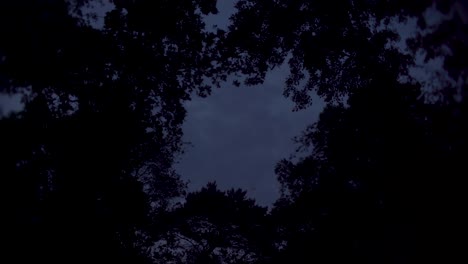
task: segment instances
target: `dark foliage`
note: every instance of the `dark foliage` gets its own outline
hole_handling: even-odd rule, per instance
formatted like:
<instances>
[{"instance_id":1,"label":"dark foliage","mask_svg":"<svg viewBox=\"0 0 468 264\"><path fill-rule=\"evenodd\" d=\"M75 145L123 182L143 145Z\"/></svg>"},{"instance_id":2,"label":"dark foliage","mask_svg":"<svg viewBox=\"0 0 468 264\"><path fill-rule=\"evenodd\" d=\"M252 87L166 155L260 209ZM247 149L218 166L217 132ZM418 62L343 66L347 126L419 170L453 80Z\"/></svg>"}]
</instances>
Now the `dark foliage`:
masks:
<instances>
[{"instance_id":1,"label":"dark foliage","mask_svg":"<svg viewBox=\"0 0 468 264\"><path fill-rule=\"evenodd\" d=\"M185 204L168 215L168 227L166 232L160 235L155 247L154 258L157 263L259 263L273 251L272 243L273 231L271 223L266 215L266 209L255 204L253 200L246 197L246 192L241 190L220 191L214 183L209 183L198 192L188 194Z\"/></svg>"},{"instance_id":2,"label":"dark foliage","mask_svg":"<svg viewBox=\"0 0 468 264\"><path fill-rule=\"evenodd\" d=\"M182 104L194 92L204 95L210 92L203 80L203 76L210 76L211 46L216 40L212 34L205 33L199 10L204 13L215 12L213 1L114 1L115 8L106 14L104 29L95 29L79 16L80 10L89 1L25 1L3 1L0 5L0 23L1 91L12 94L23 93L24 110L1 120L2 172L3 200L7 205L2 209L7 223L4 227L8 230L7 243L12 249L8 250L14 262L66 262L136 263L144 261L145 231L149 214L166 210L172 198L182 195L184 186L172 168L174 158L181 150L181 127L185 114Z\"/></svg>"},{"instance_id":3,"label":"dark foliage","mask_svg":"<svg viewBox=\"0 0 468 264\"><path fill-rule=\"evenodd\" d=\"M95 28L97 16L85 10L100 0L18 0L0 1L0 93L23 95L24 110L0 118L2 205L3 262L96 263L393 263L455 262L460 253L465 196L462 181L466 170L467 136L467 6L464 1L373 1L239 0L228 31L206 32L202 16L217 13L215 0L114 0L112 9L103 16L104 28ZM183 150L181 126L185 117L184 103L193 95L208 96L212 86L219 86L231 73L243 78L246 85L262 84L267 72L284 63L289 63L290 74L286 80L284 94L296 103L296 111L312 104L311 93L316 93L327 102L318 122L310 126L297 141L305 157L279 161L276 171L281 187L281 196L270 212L259 206L241 190L220 191L214 182L185 196L185 186L173 168L174 161ZM424 84L410 77L409 70L422 50L427 61L443 55L448 82L441 82L442 76L429 76ZM392 44L400 38L390 25L396 21L404 22L410 16L417 17L420 34L408 41L409 49L404 54ZM434 2L437 11L453 15L433 26L426 23L423 12ZM174 206L174 198L185 198L185 203ZM431 91L423 86L432 82Z\"/></svg>"},{"instance_id":4,"label":"dark foliage","mask_svg":"<svg viewBox=\"0 0 468 264\"><path fill-rule=\"evenodd\" d=\"M422 12L430 5L429 1L327 1L237 1L238 13L234 14L226 42L225 53L233 72L239 69L248 76L245 84L257 84L263 82L266 72L286 61L290 67L290 75L286 81L285 95L290 97L300 109L312 104L310 93L315 92L329 103L316 123L298 139L302 148L312 152L298 162L287 160L280 162L276 169L282 188L282 195L273 212L286 245L274 258L280 263L291 261L295 263L336 263L345 262L368 263L416 263L434 260L446 262L455 258L460 251L455 239L451 239L460 227L463 195L460 173L466 171L462 160L467 150L466 139L466 59L464 55L466 44L466 23L456 17L441 24L410 43L413 52L424 50L427 54L427 60L438 55L448 56L444 66L458 83L456 89L440 82L441 76L429 77L436 89L425 90L415 81L403 83L400 77L408 77L408 69L414 62L415 53L404 55L390 45L399 36L387 26L410 15L418 17L422 28L424 23ZM446 14L459 3L437 1L436 7Z\"/></svg>"}]
</instances>

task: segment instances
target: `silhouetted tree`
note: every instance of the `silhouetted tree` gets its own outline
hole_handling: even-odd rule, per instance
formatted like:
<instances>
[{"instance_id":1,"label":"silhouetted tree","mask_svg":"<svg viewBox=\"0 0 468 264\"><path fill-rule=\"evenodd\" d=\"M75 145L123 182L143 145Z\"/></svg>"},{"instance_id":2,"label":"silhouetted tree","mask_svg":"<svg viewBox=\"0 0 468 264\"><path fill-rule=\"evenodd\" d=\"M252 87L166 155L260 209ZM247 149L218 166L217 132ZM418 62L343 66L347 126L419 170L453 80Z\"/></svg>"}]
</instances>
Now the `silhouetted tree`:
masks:
<instances>
[{"instance_id":1,"label":"silhouetted tree","mask_svg":"<svg viewBox=\"0 0 468 264\"><path fill-rule=\"evenodd\" d=\"M267 258L273 247L271 243L273 236L265 208L256 205L255 201L246 197L246 191L239 190L220 191L215 183L209 183L198 192L189 193L183 206L173 212L170 218L171 227L167 233L161 235L160 240L156 242L154 249L155 258L162 263L260 263Z\"/></svg>"},{"instance_id":2,"label":"silhouetted tree","mask_svg":"<svg viewBox=\"0 0 468 264\"><path fill-rule=\"evenodd\" d=\"M284 94L296 102L298 109L308 106L311 102L310 91L315 91L328 102L339 102L351 91L367 84L373 77L374 67L386 58L387 68L400 67L399 61L407 59L403 56L396 56L397 50L386 48L386 43L397 38L397 34L389 30L376 31L378 24L372 24L373 19L379 20L392 5L386 5L381 1L347 1L331 2L298 0L294 1L246 1L237 1L236 6L239 11L233 15L229 33L225 41L226 45L224 53L230 63L225 67L235 72L240 68L242 72L247 75L246 84L257 84L262 82L268 70L287 62L290 68L290 74L286 81ZM405 75L405 67L397 69L401 74ZM391 62L387 61L389 57L399 60Z\"/></svg>"},{"instance_id":3,"label":"silhouetted tree","mask_svg":"<svg viewBox=\"0 0 468 264\"><path fill-rule=\"evenodd\" d=\"M365 49L358 51L367 60L363 67L359 65L352 77L367 77L346 93L348 98L345 104L331 104L325 108L318 123L311 126L300 139L299 143L312 153L298 162L287 160L280 162L276 169L284 191L273 214L279 218L280 225L284 225L286 248L278 258L280 262L293 259L298 262L334 263L347 261L365 263L409 263L433 260L452 261L461 255L458 239L450 238L459 231L462 225L461 201L465 199L458 174L467 170L462 161L467 150L466 137L466 98L460 94L454 99L452 87L438 83L437 90L423 92L418 85L400 83L399 78L409 64L400 55L384 50L384 41L366 44ZM459 78L459 91L467 91L463 73L466 63L460 63L453 77ZM440 92L449 96L443 101L426 101L422 95ZM315 68L326 81L335 78L334 73L322 71L320 66ZM431 44L412 47L422 49L440 51L440 47ZM333 94L348 84L335 83L336 87L329 91ZM335 71L348 71L331 62L328 66ZM460 42L467 36L457 35L454 42ZM326 54L338 52L332 44ZM347 78L342 79L338 74L338 82L348 82ZM462 29L467 26L453 21ZM458 54L453 55L453 60L459 61ZM440 28L435 31L435 36L447 33L437 32ZM316 87L320 95L320 80ZM354 35L359 38L367 35ZM309 74L314 71L306 68Z\"/></svg>"},{"instance_id":4,"label":"silhouetted tree","mask_svg":"<svg viewBox=\"0 0 468 264\"><path fill-rule=\"evenodd\" d=\"M410 39L408 45L414 54L423 54L425 62L437 58L443 58L443 69L448 73L447 77L443 71L437 71L428 81L428 86L432 89L431 93L426 94L426 99L441 103L456 104L466 97L466 85L468 74L466 59L468 56L466 52L468 35L468 2L461 0L454 0L450 1L437 1L438 4L434 12L439 12L439 22L428 24L423 17L419 17L419 25L421 29L418 33L415 38Z\"/></svg>"},{"instance_id":5,"label":"silhouetted tree","mask_svg":"<svg viewBox=\"0 0 468 264\"><path fill-rule=\"evenodd\" d=\"M448 228L459 218L462 198L456 171L466 171L462 161L466 148L466 103L464 97L466 90L466 61L463 50L466 45L466 24L456 21L445 22L431 32L410 43L413 51L425 50L431 58L437 55L449 55L445 66L460 84L457 91L439 82L439 90L423 91L415 81L404 83L400 77L408 77L408 67L413 65L416 53L404 55L390 44L399 37L389 26L396 21L402 22L409 16L419 17L419 25L423 27L423 12L433 1L340 1L336 2L310 1L245 1L236 2L238 11L231 19L233 23L225 41L224 53L229 64L225 69L229 72L240 71L247 76L245 84L257 84L263 82L267 71L287 61L291 72L286 82L285 95L291 97L298 110L312 104L310 92L314 91L328 103L318 123L312 126L299 141L313 153L297 162L285 160L278 164L277 173L283 188L283 194L273 213L281 230L285 246L276 259L281 263L288 261L328 263L345 262L383 263L420 262L438 257L446 262L457 243L445 246L439 241L447 241L453 229ZM436 92L449 93L447 102L423 100L427 95L431 96ZM447 13L456 1L435 1L437 8Z\"/></svg>"},{"instance_id":6,"label":"silhouetted tree","mask_svg":"<svg viewBox=\"0 0 468 264\"><path fill-rule=\"evenodd\" d=\"M0 2L0 34L2 38L0 46L0 92L14 94L23 93L24 110L0 121L2 152L1 156L2 186L7 189L3 194L6 205L3 210L9 235L5 235L8 251L15 262L39 261L48 262L85 262L134 263L144 261L148 238L145 230L149 214L165 210L173 197L183 194L184 185L172 168L173 159L181 150L181 124L186 116L182 103L194 92L203 96L209 93L209 88L202 78L212 77L212 48L217 38L214 33L205 33L201 15L216 12L215 1L113 1L115 7L105 15L105 27L97 30L80 15L83 6L94 1L48 1L22 0Z\"/></svg>"}]
</instances>

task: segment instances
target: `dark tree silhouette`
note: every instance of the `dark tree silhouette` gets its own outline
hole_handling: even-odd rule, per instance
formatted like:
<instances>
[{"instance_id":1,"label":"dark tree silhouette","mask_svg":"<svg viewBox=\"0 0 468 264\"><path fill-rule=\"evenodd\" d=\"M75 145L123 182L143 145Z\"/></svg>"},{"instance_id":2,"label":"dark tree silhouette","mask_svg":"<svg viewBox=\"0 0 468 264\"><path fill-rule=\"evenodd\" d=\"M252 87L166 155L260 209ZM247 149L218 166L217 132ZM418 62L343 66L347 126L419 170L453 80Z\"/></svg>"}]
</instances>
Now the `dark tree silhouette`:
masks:
<instances>
[{"instance_id":1,"label":"dark tree silhouette","mask_svg":"<svg viewBox=\"0 0 468 264\"><path fill-rule=\"evenodd\" d=\"M420 52L424 53L426 62L437 57L443 57L444 70L447 71L450 78L443 76L433 76L432 79L436 79L436 85L431 85L432 91L428 99L450 104L454 103L456 104L466 97L466 84L468 73L466 61L467 55L466 51L467 46L468 18L468 3L465 1L441 1L444 5L438 6L437 11L442 13L445 17L439 23L428 25L424 19L420 18L420 27L425 30L420 32L417 36L409 41L409 46L414 53ZM432 82L429 79L428 83Z\"/></svg>"},{"instance_id":2,"label":"dark tree silhouette","mask_svg":"<svg viewBox=\"0 0 468 264\"><path fill-rule=\"evenodd\" d=\"M272 241L273 233L266 213L266 209L255 204L255 201L246 197L246 191L239 190L220 191L215 183L209 183L199 191L188 194L185 204L168 216L170 227L166 233L161 235L154 249L155 258L161 263L168 263L172 261L176 263L261 263L273 249Z\"/></svg>"},{"instance_id":3,"label":"dark tree silhouette","mask_svg":"<svg viewBox=\"0 0 468 264\"><path fill-rule=\"evenodd\" d=\"M285 62L289 63L290 75L286 81L284 94L296 102L298 110L311 104L310 91L315 91L328 102L339 102L350 91L364 85L372 78L373 68L376 63L381 63L381 59L397 51L384 48L387 41L397 38L396 34L388 30L376 31L376 27L370 24L370 17L382 17L381 10L389 7L373 1L347 1L331 2L299 0L295 1L238 1L236 6L239 10L231 19L233 23L226 39L225 55L230 64L225 67L235 72L239 69L248 76L246 84L257 84L262 82L268 70ZM400 64L394 62L387 67L400 67ZM399 68L403 75L405 68Z\"/></svg>"},{"instance_id":4,"label":"dark tree silhouette","mask_svg":"<svg viewBox=\"0 0 468 264\"><path fill-rule=\"evenodd\" d=\"M292 72L286 82L285 96L290 96L299 110L311 104L310 92L315 91L329 103L318 123L312 126L299 141L311 154L297 162L285 160L278 164L277 173L284 191L273 213L281 228L286 247L276 258L279 263L290 261L301 263L315 262L320 263L353 262L376 263L410 263L439 259L444 262L453 257L458 244L449 238L462 225L457 225L463 196L457 171L467 171L462 161L466 148L466 103L464 96L466 89L466 62L463 49L466 38L466 25L457 20L444 23L433 33L422 36L411 44L413 51L424 48L430 57L446 53L445 39L451 35L448 45L452 53L445 65L455 79L459 79L459 95L455 101L450 87L439 84L440 91L429 91L424 94L418 84L402 83L399 78L406 76L415 56L404 55L387 43L397 40L398 35L384 25L390 25L392 16L402 19L409 15L417 15L422 25L422 13L432 1L418 1L407 3L400 1L341 1L337 2L309 1L237 1L238 12L233 16L224 51L229 63L225 70L235 72L239 69L247 76L245 84L257 84L263 82L266 71L287 61ZM449 96L446 102L423 100L424 96L441 91ZM447 12L456 1L436 1L439 8ZM449 32L444 30L447 24L452 28ZM378 29L377 25L382 22L384 28Z\"/></svg>"},{"instance_id":5,"label":"dark tree silhouette","mask_svg":"<svg viewBox=\"0 0 468 264\"><path fill-rule=\"evenodd\" d=\"M465 197L460 177L466 170L464 157L467 150L466 57L466 8L461 1L373 1L239 0L228 31L205 31L202 16L217 13L215 0L174 1L126 0L112 1L114 8L105 15L103 29L97 29L84 10L100 0L18 0L0 2L0 93L22 94L25 109L0 119L2 201L4 262L12 262L183 263L337 263L341 262L384 263L454 262L461 245L456 238L464 219L462 215ZM312 104L310 93L315 92L328 103L316 124L312 124L297 141L306 157L280 161L275 169L283 191L270 214L241 190L220 191L214 182L186 196L185 204L173 206L174 198L183 196L185 186L172 167L175 159L183 150L181 125L185 117L184 102L191 99L191 95L208 96L212 86L218 86L232 73L244 78L247 85L263 83L267 71L286 62L290 65L290 74L286 81L284 94L296 102L296 111ZM434 82L437 89L423 92L423 86L407 74L421 49L428 59L444 55L444 68L455 82ZM403 20L414 15L424 32L408 43L410 50L404 54L390 44L399 38L389 26L397 19ZM440 11L454 16L433 27L427 27L422 12L434 2Z\"/></svg>"},{"instance_id":6,"label":"dark tree silhouette","mask_svg":"<svg viewBox=\"0 0 468 264\"><path fill-rule=\"evenodd\" d=\"M90 1L45 1L24 0L0 2L0 34L2 38L0 46L0 88L2 93L23 93L24 110L0 121L2 153L1 157L2 185L7 189L2 193L6 204L2 214L6 220L8 255L16 262L75 262L136 263L145 261L146 230L149 214L165 210L173 197L181 196L185 187L172 168L173 159L181 150L181 126L186 114L182 104L193 91L203 96L210 92L203 78L212 76L212 47L216 41L214 33L205 33L201 15L216 11L213 1L114 1L115 8L106 14L104 28L100 30L92 27L77 12Z\"/></svg>"}]
</instances>

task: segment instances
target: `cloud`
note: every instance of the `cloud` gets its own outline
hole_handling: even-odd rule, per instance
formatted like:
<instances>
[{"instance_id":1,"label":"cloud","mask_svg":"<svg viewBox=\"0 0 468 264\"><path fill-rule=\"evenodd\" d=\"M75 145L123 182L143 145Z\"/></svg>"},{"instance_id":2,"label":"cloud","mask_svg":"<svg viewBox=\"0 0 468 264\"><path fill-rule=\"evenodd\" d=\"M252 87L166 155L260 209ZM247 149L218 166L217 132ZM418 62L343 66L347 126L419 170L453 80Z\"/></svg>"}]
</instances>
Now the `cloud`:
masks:
<instances>
[{"instance_id":1,"label":"cloud","mask_svg":"<svg viewBox=\"0 0 468 264\"><path fill-rule=\"evenodd\" d=\"M270 205L279 197L279 185L276 180L274 169L276 162L283 158L287 158L295 149L292 138L297 135L310 124L316 121L319 113L323 109L323 104L320 100L316 99L317 104L304 111L292 112L294 104L288 99L283 97L283 85L287 72L286 66L269 73L264 85L249 87L243 86L237 87L226 84L222 88L214 90L211 96L204 98L194 98L186 104L188 115L184 125L184 139L191 142L194 146L188 148L176 168L183 178L190 181L189 189L196 190L203 186L209 181L216 181L221 189L240 188L247 190L249 195L254 198L262 205Z\"/></svg>"}]
</instances>

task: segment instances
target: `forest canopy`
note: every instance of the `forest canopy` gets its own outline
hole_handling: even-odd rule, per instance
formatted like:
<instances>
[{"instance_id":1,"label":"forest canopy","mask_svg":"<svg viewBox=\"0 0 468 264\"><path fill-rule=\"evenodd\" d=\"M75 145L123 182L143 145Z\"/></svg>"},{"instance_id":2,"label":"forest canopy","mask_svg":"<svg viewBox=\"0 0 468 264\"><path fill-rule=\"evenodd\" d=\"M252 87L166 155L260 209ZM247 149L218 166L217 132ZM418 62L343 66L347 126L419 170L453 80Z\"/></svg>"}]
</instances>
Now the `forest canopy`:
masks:
<instances>
[{"instance_id":1,"label":"forest canopy","mask_svg":"<svg viewBox=\"0 0 468 264\"><path fill-rule=\"evenodd\" d=\"M1 171L5 250L4 262L83 263L335 263L419 263L427 261L453 262L462 253L461 238L465 197L461 182L466 173L467 127L467 57L468 4L464 1L397 1L344 0L336 1L287 0L236 0L228 29L209 29L204 22L205 16L218 14L216 0L7 0L0 3L0 94L21 96L22 109L0 117ZM284 84L284 96L295 102L295 110L311 107L315 93L327 103L318 121L308 126L296 139L301 158L283 158L274 169L281 187L281 196L270 209L260 206L241 189L220 190L213 181L198 191L187 192L186 184L173 168L184 149L182 126L186 116L185 103L193 98L210 96L212 89L223 88L229 78L237 85L264 84L266 73L286 63L290 70ZM417 77L412 71L437 58L444 61L436 73ZM416 21L413 35L404 40L398 27ZM107 6L104 13L95 8L100 5Z\"/></svg>"}]
</instances>

